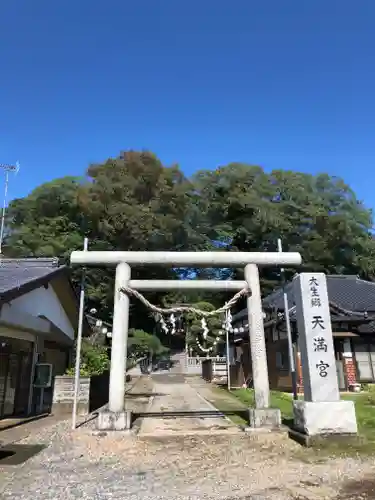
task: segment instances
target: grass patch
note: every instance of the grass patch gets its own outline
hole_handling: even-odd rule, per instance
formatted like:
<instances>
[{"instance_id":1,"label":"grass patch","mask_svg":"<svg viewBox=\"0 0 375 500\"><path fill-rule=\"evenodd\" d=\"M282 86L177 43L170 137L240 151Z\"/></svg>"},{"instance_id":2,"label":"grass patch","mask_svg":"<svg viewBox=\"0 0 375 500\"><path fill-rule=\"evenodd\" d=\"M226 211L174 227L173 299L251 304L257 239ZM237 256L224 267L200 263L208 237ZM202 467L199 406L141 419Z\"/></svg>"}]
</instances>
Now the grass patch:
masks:
<instances>
[{"instance_id":1,"label":"grass patch","mask_svg":"<svg viewBox=\"0 0 375 500\"><path fill-rule=\"evenodd\" d=\"M216 387L211 387L211 395L209 400L217 409L225 414L237 425L249 425L248 414L248 409L255 406L254 395L254 391L247 389L234 389L228 392L226 388ZM292 400L291 395L277 391L271 391L271 407L280 409L284 425L291 425L293 418Z\"/></svg>"},{"instance_id":2,"label":"grass patch","mask_svg":"<svg viewBox=\"0 0 375 500\"><path fill-rule=\"evenodd\" d=\"M358 441L345 441L339 442L323 441L319 448L323 451L328 451L329 453L350 455L355 454L375 454L375 406L372 402L372 397L367 393L362 393L358 394L345 394L340 397L345 400L352 400L355 405L359 435ZM280 409L283 423L289 426L293 423L293 405L292 407L293 398L291 394L275 391L271 391L271 407ZM231 391L232 395L248 407L254 407L254 391L249 389L238 389Z\"/></svg>"},{"instance_id":3,"label":"grass patch","mask_svg":"<svg viewBox=\"0 0 375 500\"><path fill-rule=\"evenodd\" d=\"M284 425L289 425L293 422L293 418L292 395L278 391L271 391L270 396L270 406L273 408L280 408L282 420ZM254 390L250 389L240 388L242 389L235 389L231 391L231 394L242 402L248 407L255 407Z\"/></svg>"},{"instance_id":4,"label":"grass patch","mask_svg":"<svg viewBox=\"0 0 375 500\"><path fill-rule=\"evenodd\" d=\"M361 393L363 394L349 395L343 395L342 399L350 400L354 401L356 410L357 421L358 425L359 433L372 447L374 454L375 452L375 406L371 403L371 399L367 393Z\"/></svg>"},{"instance_id":5,"label":"grass patch","mask_svg":"<svg viewBox=\"0 0 375 500\"><path fill-rule=\"evenodd\" d=\"M246 405L239 399L235 397L230 393L226 389L217 387L210 388L210 393L209 402L213 404L217 409L225 415L235 424L244 426L248 425L248 410Z\"/></svg>"}]
</instances>

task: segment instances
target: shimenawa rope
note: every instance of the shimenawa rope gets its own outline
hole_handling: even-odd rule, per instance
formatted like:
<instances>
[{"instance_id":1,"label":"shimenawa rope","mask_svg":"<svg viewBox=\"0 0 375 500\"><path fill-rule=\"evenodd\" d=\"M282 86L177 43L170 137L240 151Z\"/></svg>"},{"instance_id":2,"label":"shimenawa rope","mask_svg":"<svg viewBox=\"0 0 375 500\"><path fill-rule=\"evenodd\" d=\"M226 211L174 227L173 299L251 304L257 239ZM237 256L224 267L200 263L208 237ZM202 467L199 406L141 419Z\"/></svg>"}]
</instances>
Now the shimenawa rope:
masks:
<instances>
[{"instance_id":1,"label":"shimenawa rope","mask_svg":"<svg viewBox=\"0 0 375 500\"><path fill-rule=\"evenodd\" d=\"M176 313L189 312L195 314L202 317L209 317L217 315L222 313L232 308L233 306L241 297L249 295L251 293L249 288L245 288L241 290L237 293L223 306L213 311L205 311L189 306L182 306L170 308L162 308L154 305L147 300L142 294L135 290L131 288L127 287L121 287L119 292L125 293L130 296L134 297L141 301L145 306L151 310L156 313L162 314L169 314Z\"/></svg>"}]
</instances>

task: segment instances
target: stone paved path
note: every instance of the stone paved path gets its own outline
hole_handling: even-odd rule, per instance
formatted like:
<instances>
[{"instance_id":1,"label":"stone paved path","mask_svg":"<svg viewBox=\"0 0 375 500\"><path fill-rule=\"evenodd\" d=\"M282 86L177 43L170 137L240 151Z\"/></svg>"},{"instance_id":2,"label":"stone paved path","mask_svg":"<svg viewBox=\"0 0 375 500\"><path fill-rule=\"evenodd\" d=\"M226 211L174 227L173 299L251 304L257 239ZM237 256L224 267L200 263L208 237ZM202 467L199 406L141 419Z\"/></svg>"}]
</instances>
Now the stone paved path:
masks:
<instances>
[{"instance_id":1,"label":"stone paved path","mask_svg":"<svg viewBox=\"0 0 375 500\"><path fill-rule=\"evenodd\" d=\"M138 437L153 436L184 435L214 433L237 434L241 432L233 423L222 417L218 416L205 416L205 413L215 411L215 408L209 403L189 384L189 380L181 374L175 373L169 374L157 374L152 377L154 388L154 395L147 411L151 413L158 413L160 416L145 417L142 422ZM184 412L191 413L191 416L178 416L174 418L162 418L165 412Z\"/></svg>"}]
</instances>

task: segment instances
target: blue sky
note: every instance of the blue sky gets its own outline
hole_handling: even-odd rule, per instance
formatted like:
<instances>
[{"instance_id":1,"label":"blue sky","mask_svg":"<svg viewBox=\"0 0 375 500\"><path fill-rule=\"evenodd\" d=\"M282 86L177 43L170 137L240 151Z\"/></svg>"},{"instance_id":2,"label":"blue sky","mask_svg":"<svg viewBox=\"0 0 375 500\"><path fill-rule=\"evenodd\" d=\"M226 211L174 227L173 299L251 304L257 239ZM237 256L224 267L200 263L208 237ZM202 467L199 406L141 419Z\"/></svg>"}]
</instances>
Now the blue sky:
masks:
<instances>
[{"instance_id":1,"label":"blue sky","mask_svg":"<svg viewBox=\"0 0 375 500\"><path fill-rule=\"evenodd\" d=\"M128 148L150 148L166 163L178 162L187 175L201 168L211 169L234 160L263 165L267 169L289 169L315 173L323 171L342 176L369 206L375 208L375 66L374 62L375 32L375 0L238 0L231 2L220 0L132 0L67 0L63 2L46 0L2 0L0 8L0 48L1 60L0 97L0 162L21 161L21 170L10 186L10 198L23 196L40 183L63 175L81 175L90 162L97 162Z\"/></svg>"}]
</instances>

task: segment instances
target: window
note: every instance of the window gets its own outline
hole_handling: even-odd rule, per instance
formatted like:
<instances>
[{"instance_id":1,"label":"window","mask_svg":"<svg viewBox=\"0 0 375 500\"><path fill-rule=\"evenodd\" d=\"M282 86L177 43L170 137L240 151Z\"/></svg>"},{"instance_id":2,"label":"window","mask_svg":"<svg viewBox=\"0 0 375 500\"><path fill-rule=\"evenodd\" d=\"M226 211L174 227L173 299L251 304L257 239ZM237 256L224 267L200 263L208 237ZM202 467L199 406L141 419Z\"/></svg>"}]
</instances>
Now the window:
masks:
<instances>
[{"instance_id":1,"label":"window","mask_svg":"<svg viewBox=\"0 0 375 500\"><path fill-rule=\"evenodd\" d=\"M276 368L279 370L289 370L289 364L288 353L287 349L283 349L281 350L276 352Z\"/></svg>"},{"instance_id":2,"label":"window","mask_svg":"<svg viewBox=\"0 0 375 500\"><path fill-rule=\"evenodd\" d=\"M362 340L355 340L354 343L355 356L357 367L359 379L361 381L374 381L375 367L375 344L366 342Z\"/></svg>"},{"instance_id":3,"label":"window","mask_svg":"<svg viewBox=\"0 0 375 500\"><path fill-rule=\"evenodd\" d=\"M279 340L279 335L278 330L275 325L274 327L273 325L272 330L272 338L273 342L275 342Z\"/></svg>"}]
</instances>

